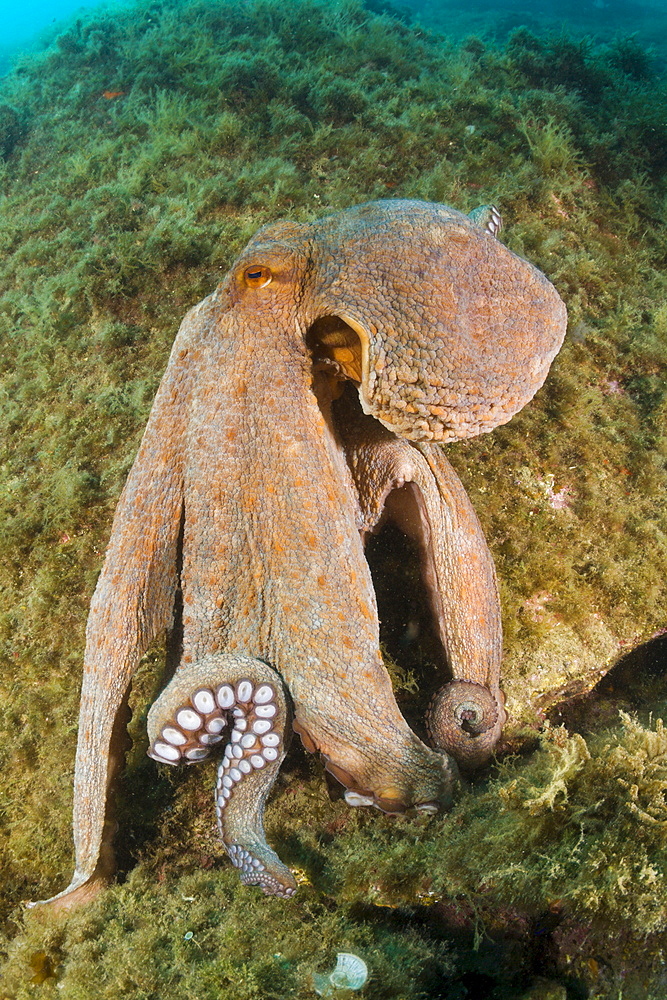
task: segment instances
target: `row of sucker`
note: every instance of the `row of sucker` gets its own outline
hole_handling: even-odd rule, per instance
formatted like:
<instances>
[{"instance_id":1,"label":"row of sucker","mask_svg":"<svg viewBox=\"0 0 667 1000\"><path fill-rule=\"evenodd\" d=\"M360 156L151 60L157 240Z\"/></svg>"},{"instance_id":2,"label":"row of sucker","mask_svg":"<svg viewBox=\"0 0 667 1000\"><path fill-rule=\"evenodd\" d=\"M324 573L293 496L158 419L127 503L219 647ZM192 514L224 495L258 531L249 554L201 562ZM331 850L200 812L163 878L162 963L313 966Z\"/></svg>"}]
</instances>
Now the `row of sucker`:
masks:
<instances>
[{"instance_id":1,"label":"row of sucker","mask_svg":"<svg viewBox=\"0 0 667 1000\"><path fill-rule=\"evenodd\" d=\"M221 817L236 784L253 771L264 767L268 761L275 761L280 753L281 735L274 730L272 720L276 714L273 688L267 684L262 684L253 692L251 681L241 680L236 686L235 704L232 710L233 726L228 744L218 770L216 790L216 810L222 834ZM220 690L229 698L230 685L223 685Z\"/></svg>"},{"instance_id":2,"label":"row of sucker","mask_svg":"<svg viewBox=\"0 0 667 1000\"><path fill-rule=\"evenodd\" d=\"M230 713L233 720L230 742L225 750L225 761L244 762L244 767L235 769L239 772L239 781L242 774L263 767L267 761L275 761L279 755L280 735L274 731L272 721L277 713L274 688L268 684L261 684L255 689L251 681L242 678L235 686L225 683L214 689L200 688L191 695L188 701L179 707L170 721L162 727L159 738L153 742L148 752L150 757L160 762L172 764L198 762L208 757L212 748L223 740L223 733Z\"/></svg>"},{"instance_id":3,"label":"row of sucker","mask_svg":"<svg viewBox=\"0 0 667 1000\"><path fill-rule=\"evenodd\" d=\"M256 686L245 677L234 684L224 683L212 689L207 687L198 688L161 729L160 734L149 749L149 756L160 762L172 764L197 762L206 758L214 746L223 740L223 732L229 720L232 724L230 736L218 769L215 794L217 823L226 850L234 866L240 870L241 881L249 885L258 885L267 893L287 898L294 894L295 888L283 885L268 872L265 865L243 845L226 843L223 815L237 785L247 776L278 759L281 753L282 736L273 726L277 710L274 687L266 682Z\"/></svg>"},{"instance_id":4,"label":"row of sucker","mask_svg":"<svg viewBox=\"0 0 667 1000\"><path fill-rule=\"evenodd\" d=\"M243 845L226 842L223 815L225 809L238 783L247 775L264 767L266 763L275 761L280 755L281 736L273 727L272 720L276 713L272 685L262 684L253 691L251 681L243 680L236 685L236 697L232 715L234 720L230 739L218 768L216 788L216 811L219 830L232 864L240 870L240 877L243 884L260 886L265 893L288 899L297 890L290 886L285 886L272 876L260 859L256 857Z\"/></svg>"},{"instance_id":5,"label":"row of sucker","mask_svg":"<svg viewBox=\"0 0 667 1000\"><path fill-rule=\"evenodd\" d=\"M241 882L247 885L259 885L267 895L274 895L280 898L291 898L296 891L296 887L284 885L267 871L265 865L246 848L239 844L224 844L233 865L239 870Z\"/></svg>"}]
</instances>

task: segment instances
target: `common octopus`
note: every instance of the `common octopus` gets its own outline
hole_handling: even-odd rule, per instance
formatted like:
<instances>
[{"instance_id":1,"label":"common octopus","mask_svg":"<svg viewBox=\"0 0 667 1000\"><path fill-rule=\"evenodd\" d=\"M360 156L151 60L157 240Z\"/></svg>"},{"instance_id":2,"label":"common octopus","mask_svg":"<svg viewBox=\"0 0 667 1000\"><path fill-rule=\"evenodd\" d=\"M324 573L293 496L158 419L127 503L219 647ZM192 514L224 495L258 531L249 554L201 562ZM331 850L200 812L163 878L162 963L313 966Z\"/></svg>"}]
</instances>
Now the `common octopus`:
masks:
<instances>
[{"instance_id":1,"label":"common octopus","mask_svg":"<svg viewBox=\"0 0 667 1000\"><path fill-rule=\"evenodd\" d=\"M113 784L124 755L128 688L140 658L155 636L168 631L172 676L148 715L149 755L162 763L196 762L226 741L218 769L215 804L222 841L243 882L285 898L297 889L293 875L265 841L263 809L293 730L344 787L347 802L397 812L412 807L430 812L450 804L460 773L489 758L505 720L500 682L501 620L494 566L477 517L440 445L488 431L510 419L539 389L564 337L567 312L555 289L538 270L498 242L499 213L486 205L467 216L445 205L387 199L362 205L307 224L279 222L260 229L215 291L188 313L181 325L134 464L117 507L107 553L89 613L74 785L75 874L69 887L50 901L68 907L92 897L113 873ZM390 518L420 546L424 577L450 677L431 705L427 726L435 750L414 735L399 711L380 651L378 613L363 541Z\"/></svg>"}]
</instances>

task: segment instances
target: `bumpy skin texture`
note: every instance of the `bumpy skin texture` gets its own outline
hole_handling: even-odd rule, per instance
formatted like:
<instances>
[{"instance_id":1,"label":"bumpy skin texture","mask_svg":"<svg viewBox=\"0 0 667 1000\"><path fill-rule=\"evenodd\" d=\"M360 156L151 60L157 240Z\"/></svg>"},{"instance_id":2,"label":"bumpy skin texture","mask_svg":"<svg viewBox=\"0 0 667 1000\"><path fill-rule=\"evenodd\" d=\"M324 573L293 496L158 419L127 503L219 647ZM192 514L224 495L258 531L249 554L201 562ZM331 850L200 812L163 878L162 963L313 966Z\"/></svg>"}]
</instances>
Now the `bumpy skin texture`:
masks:
<instances>
[{"instance_id":1,"label":"bumpy skin texture","mask_svg":"<svg viewBox=\"0 0 667 1000\"><path fill-rule=\"evenodd\" d=\"M415 201L375 202L338 215L319 240L316 261L320 277L314 292L329 313L342 317L367 341L363 354L362 407L391 430L411 440L444 442L477 435L508 421L536 393L564 339L566 308L547 279L456 210Z\"/></svg>"},{"instance_id":2,"label":"bumpy skin texture","mask_svg":"<svg viewBox=\"0 0 667 1000\"><path fill-rule=\"evenodd\" d=\"M375 599L362 539L389 515L422 544L425 576L454 682L467 684L462 703L446 709L441 745L469 764L489 754L504 719L499 684L501 645L499 607L493 565L476 518L455 474L434 443L474 435L508 420L540 387L565 332L565 308L541 272L503 247L489 231L445 205L381 200L309 224L277 223L260 230L215 292L188 313L181 326L137 456L116 511L108 552L90 608L74 788L75 873L71 885L52 901L69 907L93 895L111 874L112 785L122 758L123 710L131 677L146 646L162 629L181 634L180 663L149 719L152 755L168 762L202 757L227 720L233 727L218 781L218 812L224 843L244 878L280 895L291 895L294 880L264 841L260 813L284 751L290 693L295 731L347 788L347 801L397 811L412 806L429 810L448 805L457 784L457 766L447 753L430 749L411 731L399 712L380 653ZM232 748L255 728L259 711L272 714L265 765L250 762L264 751L258 742L235 761ZM475 734L467 701L475 685L489 698L496 716Z\"/></svg>"}]
</instances>

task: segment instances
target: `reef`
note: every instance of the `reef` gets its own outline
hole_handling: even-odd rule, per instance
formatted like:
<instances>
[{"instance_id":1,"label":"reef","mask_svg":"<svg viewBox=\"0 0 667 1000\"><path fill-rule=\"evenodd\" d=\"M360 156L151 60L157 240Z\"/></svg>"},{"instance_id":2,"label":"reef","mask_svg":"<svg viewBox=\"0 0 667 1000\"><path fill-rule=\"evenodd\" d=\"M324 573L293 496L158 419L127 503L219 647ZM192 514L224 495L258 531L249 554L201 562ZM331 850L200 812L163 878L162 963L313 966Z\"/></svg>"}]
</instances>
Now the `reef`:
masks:
<instances>
[{"instance_id":1,"label":"reef","mask_svg":"<svg viewBox=\"0 0 667 1000\"><path fill-rule=\"evenodd\" d=\"M664 996L665 868L665 714L666 441L667 279L665 82L633 39L603 45L518 29L501 45L476 36L450 43L387 5L168 2L78 18L42 55L26 57L0 83L0 423L0 638L2 995L80 997L256 997L313 997L313 977L331 971L339 952L358 954L370 970L363 997L535 996L544 986L564 998ZM70 869L71 782L86 614L117 502L181 316L213 289L258 226L281 217L305 222L356 203L388 196L447 202L466 212L480 204L500 204L506 245L535 263L557 287L571 314L568 337L543 390L508 426L446 449L479 515L499 573L505 636L503 679L510 719L500 761L479 776L446 817L360 815L325 794L320 767L293 748L266 813L267 833L302 885L294 899L276 904L238 887L216 844L212 765L169 776L146 759L146 710L159 688L164 650L156 644L144 658L133 692L132 747L120 796L124 842L120 882L67 922L23 915L20 900L43 898L64 885ZM433 643L409 543L390 530L373 541L371 560L396 695L408 723L420 719L431 692ZM657 663L654 673L624 670L615 690L599 678L642 643Z\"/></svg>"}]
</instances>

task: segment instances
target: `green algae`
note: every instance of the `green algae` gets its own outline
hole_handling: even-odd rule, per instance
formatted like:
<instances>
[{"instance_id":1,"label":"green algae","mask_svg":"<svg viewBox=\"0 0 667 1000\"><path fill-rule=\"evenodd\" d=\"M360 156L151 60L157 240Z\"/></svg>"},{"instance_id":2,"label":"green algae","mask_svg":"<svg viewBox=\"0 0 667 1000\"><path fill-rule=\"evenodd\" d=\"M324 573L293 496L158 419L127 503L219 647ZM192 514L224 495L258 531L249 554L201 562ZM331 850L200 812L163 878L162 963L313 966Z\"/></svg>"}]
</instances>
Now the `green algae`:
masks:
<instances>
[{"instance_id":1,"label":"green algae","mask_svg":"<svg viewBox=\"0 0 667 1000\"><path fill-rule=\"evenodd\" d=\"M38 914L29 918L26 931L9 944L2 985L17 999L32 996L28 972L35 955L46 955L58 995L76 998L91 996L158 997L168 983L170 995L237 998L310 996L312 975L343 947L361 955L373 973L363 995L371 997L438 996L440 989L461 987L461 956L448 940L452 911L475 922L483 955L486 935L519 916L534 928L550 914L556 914L578 946L565 972L591 981L590 956L606 955L611 966L597 992L593 981L591 996L615 996L623 984L624 996L659 997L644 985L653 973L658 984L667 916L667 872L664 861L667 842L667 736L660 722L646 727L625 713L618 727L586 740L561 728L547 729L530 761L506 761L493 781L468 793L446 818L396 818L362 815L326 798L320 776L310 777L293 769L268 813L269 836L301 876L300 894L287 903L261 898L238 887L236 873L226 866L211 868L215 825L212 804L202 805L202 780L182 784L170 815L160 819L162 848L152 848L123 884L112 888L90 907L62 922ZM515 969L504 984L517 990L497 995L519 995L522 979ZM293 824L295 815L309 815L309 825ZM643 949L638 983L637 949Z\"/></svg>"},{"instance_id":2,"label":"green algae","mask_svg":"<svg viewBox=\"0 0 667 1000\"><path fill-rule=\"evenodd\" d=\"M220 996L310 996L309 976L331 966L340 949L361 953L373 973L361 996L434 996L459 979L464 959L446 944L447 905L458 907L483 935L514 914L533 922L556 907L584 957L571 974L611 997L639 941L648 980L657 966L665 917L663 733L626 719L619 730L583 737L549 729L531 760L504 764L491 783L470 791L444 821L358 816L325 796L319 767L296 754L273 800L270 831L283 856L310 879L288 909L244 891L219 857L208 793L212 774L159 777L144 755L143 715L158 682L160 650L148 655L136 686L132 760L121 802L128 879L64 927L34 918L18 934L19 899L43 897L67 884L71 862L71 780L85 617L117 497L132 459L178 323L187 308L210 290L257 226L278 216L306 219L369 198L402 196L444 200L463 209L498 201L507 224L506 243L541 267L567 299L570 333L543 391L507 428L448 449L485 527L501 579L507 652L504 676L515 746L554 699L584 691L623 650L664 628L666 545L665 365L667 361L664 84L634 42L601 47L517 31L503 49L473 38L455 46L393 16L388 5L378 14L355 3L280 5L267 1L248 4L140 4L133 13L82 17L44 55L25 60L0 86L0 422L0 621L2 764L0 904L5 922L3 989L12 998L56 991L59 996ZM402 707L410 717L416 676L430 684L428 649L406 666L392 647ZM601 952L614 967L605 980L584 963Z\"/></svg>"}]
</instances>

